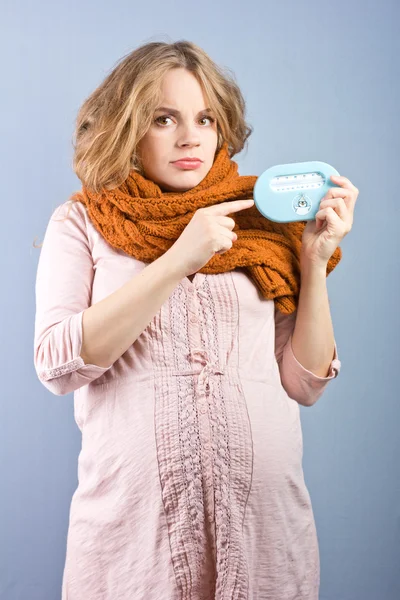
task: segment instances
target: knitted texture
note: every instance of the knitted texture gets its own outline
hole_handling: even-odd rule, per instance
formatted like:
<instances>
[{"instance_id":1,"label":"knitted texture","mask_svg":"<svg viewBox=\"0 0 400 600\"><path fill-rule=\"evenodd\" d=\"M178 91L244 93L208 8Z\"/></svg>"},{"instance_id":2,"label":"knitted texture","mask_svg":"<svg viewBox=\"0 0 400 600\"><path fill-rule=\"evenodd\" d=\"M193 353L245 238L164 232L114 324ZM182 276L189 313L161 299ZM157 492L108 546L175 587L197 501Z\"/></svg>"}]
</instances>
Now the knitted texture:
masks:
<instances>
[{"instance_id":1,"label":"knitted texture","mask_svg":"<svg viewBox=\"0 0 400 600\"><path fill-rule=\"evenodd\" d=\"M257 176L239 176L237 163L230 158L226 141L217 154L209 172L197 186L185 192L163 192L157 184L132 170L127 178L119 187L95 193L83 186L73 197L85 205L90 219L96 229L112 247L119 249L141 261L149 263L163 255L175 242L198 209L230 200L253 198L253 190ZM216 254L199 271L206 274L214 274L233 270L239 267L244 268L265 298L274 300L277 309L284 314L290 314L297 309L300 284L300 257L303 231L307 222L277 223L266 219L254 205L233 215L236 224L234 230L238 237L231 248L223 254ZM337 247L327 263L327 275L335 268L342 256L341 248Z\"/></svg>"}]
</instances>

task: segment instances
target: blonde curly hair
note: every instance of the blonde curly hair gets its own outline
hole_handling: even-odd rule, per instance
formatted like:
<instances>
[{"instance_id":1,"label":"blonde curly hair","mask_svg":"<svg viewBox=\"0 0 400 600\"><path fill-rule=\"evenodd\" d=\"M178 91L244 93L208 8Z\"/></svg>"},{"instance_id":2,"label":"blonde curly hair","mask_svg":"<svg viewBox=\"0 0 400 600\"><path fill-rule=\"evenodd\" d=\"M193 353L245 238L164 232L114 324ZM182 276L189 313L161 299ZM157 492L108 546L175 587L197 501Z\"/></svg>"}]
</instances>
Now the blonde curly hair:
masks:
<instances>
[{"instance_id":1,"label":"blonde curly hair","mask_svg":"<svg viewBox=\"0 0 400 600\"><path fill-rule=\"evenodd\" d=\"M121 58L111 72L83 103L77 114L74 136L73 170L87 188L97 193L104 189L113 189L125 181L132 169L143 174L137 149L138 143L145 135L151 126L155 111L161 99L161 81L168 70L176 68L184 68L193 73L202 87L209 104L216 116L218 136L217 152L226 140L230 158L242 150L253 129L245 120L246 107L244 98L231 70L219 67L202 48L189 41L181 40L176 42L151 42L143 45ZM74 203L78 198L72 195L69 200Z\"/></svg>"}]
</instances>

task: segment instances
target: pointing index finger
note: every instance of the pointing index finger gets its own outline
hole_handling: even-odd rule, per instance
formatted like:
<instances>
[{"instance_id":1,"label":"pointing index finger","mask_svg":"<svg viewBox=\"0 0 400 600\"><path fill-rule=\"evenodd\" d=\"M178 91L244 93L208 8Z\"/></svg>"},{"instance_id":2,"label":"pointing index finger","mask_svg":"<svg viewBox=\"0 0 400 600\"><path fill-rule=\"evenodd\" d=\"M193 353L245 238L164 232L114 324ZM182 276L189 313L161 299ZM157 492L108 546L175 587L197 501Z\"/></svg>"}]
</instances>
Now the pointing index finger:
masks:
<instances>
[{"instance_id":1,"label":"pointing index finger","mask_svg":"<svg viewBox=\"0 0 400 600\"><path fill-rule=\"evenodd\" d=\"M218 215L223 215L237 212L244 209L249 208L254 205L254 199L244 199L242 200L226 201L216 205L212 207Z\"/></svg>"}]
</instances>

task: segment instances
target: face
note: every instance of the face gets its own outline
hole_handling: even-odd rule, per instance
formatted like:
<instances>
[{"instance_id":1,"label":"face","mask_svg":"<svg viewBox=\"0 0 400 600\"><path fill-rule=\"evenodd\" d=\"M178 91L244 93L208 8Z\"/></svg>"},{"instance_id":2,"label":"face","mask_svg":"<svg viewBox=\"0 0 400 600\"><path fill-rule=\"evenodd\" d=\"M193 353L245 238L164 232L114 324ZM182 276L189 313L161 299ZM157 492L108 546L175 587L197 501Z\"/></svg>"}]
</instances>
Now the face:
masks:
<instances>
[{"instance_id":1,"label":"face","mask_svg":"<svg viewBox=\"0 0 400 600\"><path fill-rule=\"evenodd\" d=\"M162 99L154 115L151 127L138 144L138 150L145 176L158 184L163 191L182 192L195 187L207 174L213 163L218 141L217 125L214 114L206 109L210 108L204 95L200 84L192 73L182 68L175 68L167 72L162 82ZM185 157L198 158L202 162L189 165L174 162Z\"/></svg>"}]
</instances>

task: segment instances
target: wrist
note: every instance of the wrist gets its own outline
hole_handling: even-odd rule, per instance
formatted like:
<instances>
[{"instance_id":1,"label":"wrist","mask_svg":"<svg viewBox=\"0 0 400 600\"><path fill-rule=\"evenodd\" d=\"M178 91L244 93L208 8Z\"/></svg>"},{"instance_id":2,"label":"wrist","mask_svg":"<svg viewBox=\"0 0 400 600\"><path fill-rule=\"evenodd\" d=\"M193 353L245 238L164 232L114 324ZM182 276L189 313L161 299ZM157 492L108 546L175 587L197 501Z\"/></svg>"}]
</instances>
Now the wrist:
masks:
<instances>
[{"instance_id":1,"label":"wrist","mask_svg":"<svg viewBox=\"0 0 400 600\"><path fill-rule=\"evenodd\" d=\"M321 262L308 259L304 258L301 258L300 263L301 274L302 278L307 277L322 277L326 278L327 266L327 262Z\"/></svg>"},{"instance_id":2,"label":"wrist","mask_svg":"<svg viewBox=\"0 0 400 600\"><path fill-rule=\"evenodd\" d=\"M165 268L172 277L179 281L181 281L186 275L182 267L182 262L177 255L173 246L172 246L159 258L163 263Z\"/></svg>"}]
</instances>

